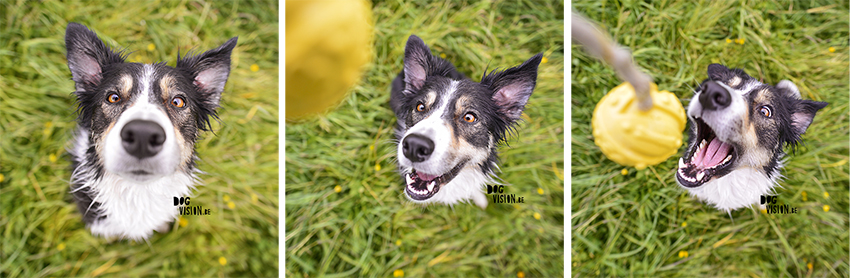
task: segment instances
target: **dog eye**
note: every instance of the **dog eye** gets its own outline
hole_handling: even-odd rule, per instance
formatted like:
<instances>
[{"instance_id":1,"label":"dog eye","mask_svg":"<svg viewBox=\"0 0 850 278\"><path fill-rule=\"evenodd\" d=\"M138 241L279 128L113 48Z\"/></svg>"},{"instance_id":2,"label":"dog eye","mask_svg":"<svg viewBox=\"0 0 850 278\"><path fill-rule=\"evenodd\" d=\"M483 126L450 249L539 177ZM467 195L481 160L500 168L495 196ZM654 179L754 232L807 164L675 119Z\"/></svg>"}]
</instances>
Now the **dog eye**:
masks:
<instances>
[{"instance_id":1,"label":"dog eye","mask_svg":"<svg viewBox=\"0 0 850 278\"><path fill-rule=\"evenodd\" d=\"M761 108L760 106L759 112L764 116L769 118L772 116L772 112L770 108L771 107L766 106L762 106Z\"/></svg>"},{"instance_id":2,"label":"dog eye","mask_svg":"<svg viewBox=\"0 0 850 278\"><path fill-rule=\"evenodd\" d=\"M425 105L421 103L419 103L416 107L416 111L421 112L425 111Z\"/></svg>"},{"instance_id":3,"label":"dog eye","mask_svg":"<svg viewBox=\"0 0 850 278\"><path fill-rule=\"evenodd\" d=\"M107 98L108 102L112 103L116 103L120 101L121 100L120 96L116 93L115 92L111 92L108 96Z\"/></svg>"},{"instance_id":4,"label":"dog eye","mask_svg":"<svg viewBox=\"0 0 850 278\"><path fill-rule=\"evenodd\" d=\"M471 113L468 113L464 115L464 120L467 122L471 123L475 122L476 118L476 116L475 115Z\"/></svg>"},{"instance_id":5,"label":"dog eye","mask_svg":"<svg viewBox=\"0 0 850 278\"><path fill-rule=\"evenodd\" d=\"M180 108L184 107L185 103L185 101L180 97L176 97L172 99L172 105L174 105L176 107Z\"/></svg>"}]
</instances>

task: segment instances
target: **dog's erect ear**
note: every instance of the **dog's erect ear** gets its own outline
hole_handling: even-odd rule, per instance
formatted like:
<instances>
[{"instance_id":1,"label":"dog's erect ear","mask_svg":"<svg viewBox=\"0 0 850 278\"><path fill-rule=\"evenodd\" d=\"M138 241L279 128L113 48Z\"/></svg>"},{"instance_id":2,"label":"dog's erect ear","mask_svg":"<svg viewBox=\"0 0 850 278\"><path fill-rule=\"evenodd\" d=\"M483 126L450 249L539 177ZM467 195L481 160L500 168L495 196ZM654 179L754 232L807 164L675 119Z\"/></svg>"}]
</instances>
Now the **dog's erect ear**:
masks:
<instances>
[{"instance_id":1,"label":"dog's erect ear","mask_svg":"<svg viewBox=\"0 0 850 278\"><path fill-rule=\"evenodd\" d=\"M485 75L482 79L481 84L487 86L493 93L492 98L498 106L499 111L507 121L513 122L519 119L530 96L536 84L537 72L538 66L542 59L542 52L532 57L519 66L507 69L501 72L492 71L489 75Z\"/></svg>"},{"instance_id":2,"label":"dog's erect ear","mask_svg":"<svg viewBox=\"0 0 850 278\"><path fill-rule=\"evenodd\" d=\"M420 38L415 35L411 35L406 44L404 59L404 81L406 91L418 91L423 85L427 76L430 67L431 57L430 49Z\"/></svg>"},{"instance_id":3,"label":"dog's erect ear","mask_svg":"<svg viewBox=\"0 0 850 278\"><path fill-rule=\"evenodd\" d=\"M790 92L792 97L796 99L801 99L801 95L797 86L792 82L788 80L781 80L776 86L776 88L786 90Z\"/></svg>"},{"instance_id":4,"label":"dog's erect ear","mask_svg":"<svg viewBox=\"0 0 850 278\"><path fill-rule=\"evenodd\" d=\"M66 45L68 65L73 79L76 83L76 87L77 91L85 91L86 86L96 86L100 83L104 66L116 63L123 63L125 58L123 52L114 52L105 45L103 41L99 39L95 33L84 26L80 24L71 22L67 26L65 39Z\"/></svg>"},{"instance_id":5,"label":"dog's erect ear","mask_svg":"<svg viewBox=\"0 0 850 278\"><path fill-rule=\"evenodd\" d=\"M187 57L180 58L178 53L177 68L188 72L193 80L196 87L211 103L217 106L229 75L231 60L231 53L237 42L238 37L234 37L229 40L217 48L210 50L199 55L195 55L187 54Z\"/></svg>"},{"instance_id":6,"label":"dog's erect ear","mask_svg":"<svg viewBox=\"0 0 850 278\"><path fill-rule=\"evenodd\" d=\"M794 132L798 137L804 133L812 122L815 115L817 111L827 106L829 104L825 102L821 102L806 100L800 100L794 107L795 111L791 114L791 124Z\"/></svg>"},{"instance_id":7,"label":"dog's erect ear","mask_svg":"<svg viewBox=\"0 0 850 278\"><path fill-rule=\"evenodd\" d=\"M730 70L726 67L720 64L710 64L707 69L707 73L710 79L719 81L723 81L725 77L728 73Z\"/></svg>"}]
</instances>

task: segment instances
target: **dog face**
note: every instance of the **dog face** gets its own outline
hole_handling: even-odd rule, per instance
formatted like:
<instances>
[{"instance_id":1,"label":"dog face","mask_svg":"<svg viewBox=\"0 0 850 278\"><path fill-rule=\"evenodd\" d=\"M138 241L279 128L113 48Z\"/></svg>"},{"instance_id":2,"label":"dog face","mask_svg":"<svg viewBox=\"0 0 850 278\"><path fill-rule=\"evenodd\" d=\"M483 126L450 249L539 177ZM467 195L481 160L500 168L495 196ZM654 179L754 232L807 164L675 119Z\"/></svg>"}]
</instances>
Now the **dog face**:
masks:
<instances>
[{"instance_id":1,"label":"dog face","mask_svg":"<svg viewBox=\"0 0 850 278\"><path fill-rule=\"evenodd\" d=\"M171 174L181 169L188 173L194 162L194 144L200 130L208 130L210 117L216 117L215 111L229 74L231 52L237 41L234 37L221 46L200 55L178 58L176 67L168 67L165 63L153 64L127 63L123 52L113 52L91 31L81 24L72 23L67 27L66 38L68 64L76 85L76 95L79 103L78 120L82 135L89 137L80 144L85 149L76 152L87 157L86 161L92 165L96 177L103 176L104 171L115 174L126 180L140 183L154 180Z\"/></svg>"},{"instance_id":2,"label":"dog face","mask_svg":"<svg viewBox=\"0 0 850 278\"><path fill-rule=\"evenodd\" d=\"M708 77L696 91L688 107L688 114L691 124L689 146L685 154L680 159L676 177L678 183L693 195L726 211L742 208L758 202L759 197L772 191L780 174L784 154L783 147L787 145L793 148L800 142L801 136L812 122L816 112L828 103L802 100L796 85L784 79L775 87L760 82L739 69L730 69L718 64L708 66Z\"/></svg>"},{"instance_id":3,"label":"dog face","mask_svg":"<svg viewBox=\"0 0 850 278\"><path fill-rule=\"evenodd\" d=\"M400 171L405 180L405 194L410 200L420 203L436 202L451 205L463 200L471 199L482 208L488 205L481 188L484 184L493 181L493 170L497 162L496 146L505 139L505 134L520 117L536 83L537 68L543 55L538 54L519 66L500 72L494 71L483 77L480 83L473 82L457 72L451 63L431 55L430 50L419 37L411 36L407 43L404 60L404 71L394 80L391 105L397 116L398 126L396 133L398 141L397 154Z\"/></svg>"}]
</instances>

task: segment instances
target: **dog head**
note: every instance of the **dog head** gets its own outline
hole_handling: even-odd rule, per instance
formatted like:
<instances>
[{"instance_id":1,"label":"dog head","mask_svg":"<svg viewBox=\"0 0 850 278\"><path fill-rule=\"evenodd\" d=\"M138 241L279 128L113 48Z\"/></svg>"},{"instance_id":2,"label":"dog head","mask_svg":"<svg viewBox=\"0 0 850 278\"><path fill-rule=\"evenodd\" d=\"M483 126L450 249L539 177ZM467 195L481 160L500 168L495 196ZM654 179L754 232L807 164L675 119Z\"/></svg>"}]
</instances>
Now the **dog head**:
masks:
<instances>
[{"instance_id":1,"label":"dog head","mask_svg":"<svg viewBox=\"0 0 850 278\"><path fill-rule=\"evenodd\" d=\"M726 211L742 208L758 202L760 196L772 191L780 174L785 146L795 147L801 140L801 136L812 122L816 112L828 103L802 100L798 89L791 81L783 80L774 87L760 82L740 69L730 69L718 64L708 66L708 77L697 89L688 107L688 114L691 124L689 146L679 162L676 177L678 183L693 195Z\"/></svg>"},{"instance_id":2,"label":"dog head","mask_svg":"<svg viewBox=\"0 0 850 278\"><path fill-rule=\"evenodd\" d=\"M483 76L480 83L473 82L457 72L452 64L431 54L429 48L417 36L411 36L406 45L403 71L397 79L391 102L398 119L398 128L396 133L398 140L397 154L400 171L405 180L405 193L410 200L420 203L436 202L450 205L471 198L478 206L486 207L487 202L482 192L484 183L493 182L494 167L497 167L497 147L520 116L536 84L537 68L542 58L541 54L536 55L519 66L500 71L493 71Z\"/></svg>"},{"instance_id":3,"label":"dog head","mask_svg":"<svg viewBox=\"0 0 850 278\"><path fill-rule=\"evenodd\" d=\"M194 167L194 144L200 130L209 130L211 117L216 117L215 111L229 74L231 53L238 39L234 37L218 48L193 56L179 58L174 68L161 63L153 64L125 63L126 53L113 51L90 30L84 26L76 23L69 23L66 32L66 43L68 64L75 84L78 105L78 123L82 132L87 136L91 147L84 151L88 161L99 163L97 176L103 175L102 170L114 173L129 181L144 182L168 175L180 169Z\"/></svg>"}]
</instances>

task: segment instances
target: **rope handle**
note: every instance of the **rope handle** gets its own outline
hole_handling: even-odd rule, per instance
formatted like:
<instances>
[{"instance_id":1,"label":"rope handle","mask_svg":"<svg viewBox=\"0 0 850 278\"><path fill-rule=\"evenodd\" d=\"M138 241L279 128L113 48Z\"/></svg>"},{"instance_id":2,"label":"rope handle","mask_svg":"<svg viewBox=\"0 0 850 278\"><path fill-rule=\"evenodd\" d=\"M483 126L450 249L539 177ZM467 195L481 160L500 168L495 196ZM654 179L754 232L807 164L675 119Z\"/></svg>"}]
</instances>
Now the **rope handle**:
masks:
<instances>
[{"instance_id":1,"label":"rope handle","mask_svg":"<svg viewBox=\"0 0 850 278\"><path fill-rule=\"evenodd\" d=\"M654 104L650 95L650 85L652 78L648 75L640 71L634 62L630 53L627 49L616 44L607 34L602 31L594 24L576 12L572 10L571 32L573 41L583 45L585 50L598 59L602 60L609 65L613 67L621 79L631 84L635 90L638 106L641 111L647 111L651 109Z\"/></svg>"}]
</instances>

